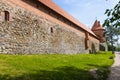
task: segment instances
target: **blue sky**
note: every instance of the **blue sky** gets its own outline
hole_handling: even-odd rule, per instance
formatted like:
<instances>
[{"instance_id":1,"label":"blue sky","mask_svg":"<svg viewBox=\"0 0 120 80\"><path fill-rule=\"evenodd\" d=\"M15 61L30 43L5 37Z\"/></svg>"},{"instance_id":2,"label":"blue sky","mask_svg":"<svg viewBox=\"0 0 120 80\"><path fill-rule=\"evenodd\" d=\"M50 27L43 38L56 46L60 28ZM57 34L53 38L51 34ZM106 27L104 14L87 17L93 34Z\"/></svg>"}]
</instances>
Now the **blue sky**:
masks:
<instances>
[{"instance_id":1,"label":"blue sky","mask_svg":"<svg viewBox=\"0 0 120 80\"><path fill-rule=\"evenodd\" d=\"M104 0L52 0L67 12L77 19L85 25L90 28L91 28L95 20L98 19L101 23L102 24L106 18L106 15L104 15L105 11L105 10L110 8L110 9L114 7L115 5L119 0L106 0L108 1Z\"/></svg>"}]
</instances>

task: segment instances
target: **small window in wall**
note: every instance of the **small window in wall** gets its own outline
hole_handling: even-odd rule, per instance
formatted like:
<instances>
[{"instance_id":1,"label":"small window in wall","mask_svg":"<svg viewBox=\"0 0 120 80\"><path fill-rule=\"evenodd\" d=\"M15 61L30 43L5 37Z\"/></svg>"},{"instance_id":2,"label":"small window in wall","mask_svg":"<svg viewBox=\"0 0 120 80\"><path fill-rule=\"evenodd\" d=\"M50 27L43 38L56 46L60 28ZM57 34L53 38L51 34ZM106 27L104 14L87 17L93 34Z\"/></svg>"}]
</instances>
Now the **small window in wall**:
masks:
<instances>
[{"instance_id":1,"label":"small window in wall","mask_svg":"<svg viewBox=\"0 0 120 80\"><path fill-rule=\"evenodd\" d=\"M10 19L10 13L8 11L4 11L4 19L5 21L9 21Z\"/></svg>"},{"instance_id":2,"label":"small window in wall","mask_svg":"<svg viewBox=\"0 0 120 80\"><path fill-rule=\"evenodd\" d=\"M51 33L53 33L54 32L52 26L50 29Z\"/></svg>"}]
</instances>

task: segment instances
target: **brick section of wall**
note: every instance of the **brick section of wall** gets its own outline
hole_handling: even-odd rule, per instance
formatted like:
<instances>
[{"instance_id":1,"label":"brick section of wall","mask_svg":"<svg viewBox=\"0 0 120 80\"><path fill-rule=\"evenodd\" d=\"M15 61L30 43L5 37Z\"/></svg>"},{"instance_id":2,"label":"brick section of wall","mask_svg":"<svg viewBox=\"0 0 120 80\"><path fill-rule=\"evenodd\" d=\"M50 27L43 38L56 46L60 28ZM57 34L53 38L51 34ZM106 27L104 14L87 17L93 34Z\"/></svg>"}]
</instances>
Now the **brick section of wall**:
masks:
<instances>
[{"instance_id":1,"label":"brick section of wall","mask_svg":"<svg viewBox=\"0 0 120 80\"><path fill-rule=\"evenodd\" d=\"M30 12L24 9L17 6L9 5L1 2L0 0L0 12L7 11L9 11L12 16L11 17L12 21L2 21L1 16L0 19L0 53L9 53L14 54L12 53L26 54L30 54L47 53L61 53L68 54L85 53L89 53L89 49L85 49L85 38L84 33L77 30L76 31L69 29L68 25L64 26L66 25L63 23L64 25L59 24L51 20L46 19L46 18L41 15L36 15L32 12ZM99 43L98 43L94 45L99 45ZM90 42L93 42L91 39Z\"/></svg>"}]
</instances>

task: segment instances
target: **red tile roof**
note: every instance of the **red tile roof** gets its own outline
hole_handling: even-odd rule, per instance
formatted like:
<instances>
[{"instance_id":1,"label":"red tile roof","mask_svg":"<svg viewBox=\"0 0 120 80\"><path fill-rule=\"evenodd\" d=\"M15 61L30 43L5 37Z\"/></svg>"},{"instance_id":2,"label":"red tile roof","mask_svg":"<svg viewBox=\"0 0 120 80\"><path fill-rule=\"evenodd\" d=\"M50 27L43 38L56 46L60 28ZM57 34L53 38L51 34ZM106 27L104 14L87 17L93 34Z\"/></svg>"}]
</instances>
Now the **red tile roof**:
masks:
<instances>
[{"instance_id":1,"label":"red tile roof","mask_svg":"<svg viewBox=\"0 0 120 80\"><path fill-rule=\"evenodd\" d=\"M65 11L57 5L51 0L39 0L39 2L40 2L48 7L56 12L64 17L78 26L91 34L96 37L96 35L89 29L84 25L81 23L76 19Z\"/></svg>"}]
</instances>

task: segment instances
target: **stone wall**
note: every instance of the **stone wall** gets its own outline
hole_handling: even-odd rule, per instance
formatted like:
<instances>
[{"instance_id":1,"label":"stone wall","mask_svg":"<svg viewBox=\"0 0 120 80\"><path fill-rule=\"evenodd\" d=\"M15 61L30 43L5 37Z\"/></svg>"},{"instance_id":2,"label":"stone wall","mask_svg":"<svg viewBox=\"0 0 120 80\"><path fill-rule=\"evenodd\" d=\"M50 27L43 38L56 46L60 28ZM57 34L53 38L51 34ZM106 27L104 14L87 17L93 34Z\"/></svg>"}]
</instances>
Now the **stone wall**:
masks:
<instances>
[{"instance_id":1,"label":"stone wall","mask_svg":"<svg viewBox=\"0 0 120 80\"><path fill-rule=\"evenodd\" d=\"M108 48L107 43L100 43L100 50L103 51L108 51Z\"/></svg>"},{"instance_id":2,"label":"stone wall","mask_svg":"<svg viewBox=\"0 0 120 80\"><path fill-rule=\"evenodd\" d=\"M0 1L0 12L7 11L9 11L10 15L10 21L5 21L3 20L3 16L0 16L0 53L21 54L30 54L47 53L63 53L68 54L85 53L89 53L89 49L85 49L85 36L81 34L79 34L74 31L69 29L62 25L42 17L42 15L36 15L32 12L30 12L20 7L16 6L10 6L7 4L1 2L3 1ZM92 39L91 41L90 39L90 43L93 43ZM97 43L93 45L99 45L99 43Z\"/></svg>"}]
</instances>

